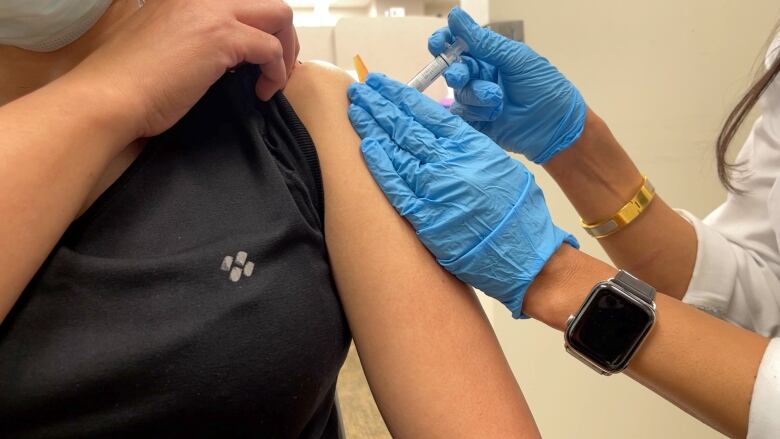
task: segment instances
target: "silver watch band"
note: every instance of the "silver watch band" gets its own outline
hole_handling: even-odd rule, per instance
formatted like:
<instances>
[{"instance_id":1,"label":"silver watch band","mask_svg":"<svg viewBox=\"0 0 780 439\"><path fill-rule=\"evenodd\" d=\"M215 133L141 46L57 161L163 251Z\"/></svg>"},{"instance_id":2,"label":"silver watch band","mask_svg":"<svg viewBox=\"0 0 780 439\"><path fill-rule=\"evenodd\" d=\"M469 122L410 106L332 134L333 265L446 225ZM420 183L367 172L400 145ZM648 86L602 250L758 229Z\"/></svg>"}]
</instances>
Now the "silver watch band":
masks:
<instances>
[{"instance_id":1,"label":"silver watch band","mask_svg":"<svg viewBox=\"0 0 780 439\"><path fill-rule=\"evenodd\" d=\"M625 271L619 270L615 277L611 280L616 284L628 290L642 300L652 305L653 303L656 292L655 288L648 284L642 281Z\"/></svg>"}]
</instances>

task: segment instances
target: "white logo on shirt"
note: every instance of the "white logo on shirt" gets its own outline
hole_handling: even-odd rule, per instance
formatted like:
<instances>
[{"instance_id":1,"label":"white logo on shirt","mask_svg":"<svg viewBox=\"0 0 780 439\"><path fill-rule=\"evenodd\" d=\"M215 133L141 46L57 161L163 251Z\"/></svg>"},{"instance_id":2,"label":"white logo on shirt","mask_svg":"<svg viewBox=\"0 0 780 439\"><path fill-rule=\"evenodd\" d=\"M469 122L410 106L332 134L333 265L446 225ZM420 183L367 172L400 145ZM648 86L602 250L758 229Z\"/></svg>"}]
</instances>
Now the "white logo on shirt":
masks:
<instances>
[{"instance_id":1,"label":"white logo on shirt","mask_svg":"<svg viewBox=\"0 0 780 439\"><path fill-rule=\"evenodd\" d=\"M251 277L255 266L253 262L248 262L247 260L248 254L243 251L239 251L234 258L233 256L225 256L222 262L221 271L229 271L229 277L232 282L238 282L242 276Z\"/></svg>"}]
</instances>

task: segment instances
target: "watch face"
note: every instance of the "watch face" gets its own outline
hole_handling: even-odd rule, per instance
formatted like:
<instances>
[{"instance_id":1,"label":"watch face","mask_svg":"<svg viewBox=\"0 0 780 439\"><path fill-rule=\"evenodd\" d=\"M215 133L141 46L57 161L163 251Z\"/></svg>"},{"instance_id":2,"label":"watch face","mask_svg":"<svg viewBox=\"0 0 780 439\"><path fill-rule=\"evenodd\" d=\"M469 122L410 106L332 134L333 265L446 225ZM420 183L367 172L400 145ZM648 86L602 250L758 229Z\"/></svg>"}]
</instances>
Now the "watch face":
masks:
<instances>
[{"instance_id":1,"label":"watch face","mask_svg":"<svg viewBox=\"0 0 780 439\"><path fill-rule=\"evenodd\" d=\"M645 334L651 327L654 321L654 312L649 307L629 297L614 286L606 284L595 287L577 318L567 330L567 340L570 346L607 371L614 371L623 369Z\"/></svg>"}]
</instances>

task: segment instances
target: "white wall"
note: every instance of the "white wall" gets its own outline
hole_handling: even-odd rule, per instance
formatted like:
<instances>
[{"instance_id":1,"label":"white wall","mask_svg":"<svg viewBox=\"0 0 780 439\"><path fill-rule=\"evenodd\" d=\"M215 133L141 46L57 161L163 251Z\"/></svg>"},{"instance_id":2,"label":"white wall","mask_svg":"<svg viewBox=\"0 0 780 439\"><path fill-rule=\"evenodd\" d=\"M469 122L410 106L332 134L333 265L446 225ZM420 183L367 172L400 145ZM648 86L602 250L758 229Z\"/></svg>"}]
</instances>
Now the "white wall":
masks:
<instances>
[{"instance_id":1,"label":"white wall","mask_svg":"<svg viewBox=\"0 0 780 439\"><path fill-rule=\"evenodd\" d=\"M287 0L295 11L294 22L297 27L308 26L334 26L340 18L349 17L382 17L391 8L403 8L406 16L433 16L446 17L446 14L452 6L459 4L459 0L324 0ZM487 18L488 10L487 5L489 0L464 0L464 4L470 5L467 9L477 14L478 18Z\"/></svg>"},{"instance_id":2,"label":"white wall","mask_svg":"<svg viewBox=\"0 0 780 439\"><path fill-rule=\"evenodd\" d=\"M490 0L490 20L524 19L527 43L550 59L577 84L591 107L609 123L616 136L670 204L703 215L717 205L724 197L714 173L713 142L722 121L752 77L752 68L780 13L778 2L763 0L747 2L719 0L658 0L651 2L608 0L586 2L579 0ZM562 334L532 321L513 321L506 311L497 307L495 326L508 358L528 399L545 438L712 438L721 436L625 377L600 377L563 352ZM604 257L598 245L579 230L576 213L540 168L533 168L546 192L553 215L561 226L576 234L587 252Z\"/></svg>"}]
</instances>

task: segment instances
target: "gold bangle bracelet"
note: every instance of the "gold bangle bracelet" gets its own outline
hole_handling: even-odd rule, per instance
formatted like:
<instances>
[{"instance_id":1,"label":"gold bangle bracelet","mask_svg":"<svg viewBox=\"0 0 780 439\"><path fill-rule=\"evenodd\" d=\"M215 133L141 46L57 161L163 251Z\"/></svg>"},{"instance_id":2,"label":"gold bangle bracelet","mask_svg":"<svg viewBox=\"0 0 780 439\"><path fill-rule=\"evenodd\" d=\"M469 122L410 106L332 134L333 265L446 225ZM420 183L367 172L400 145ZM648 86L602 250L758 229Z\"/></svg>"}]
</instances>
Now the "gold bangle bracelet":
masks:
<instances>
[{"instance_id":1,"label":"gold bangle bracelet","mask_svg":"<svg viewBox=\"0 0 780 439\"><path fill-rule=\"evenodd\" d=\"M633 221L644 211L654 198L655 194L655 189L646 176L643 176L643 183L635 195L612 216L603 220L588 224L581 219L581 225L590 235L598 239L608 236L622 229Z\"/></svg>"}]
</instances>

